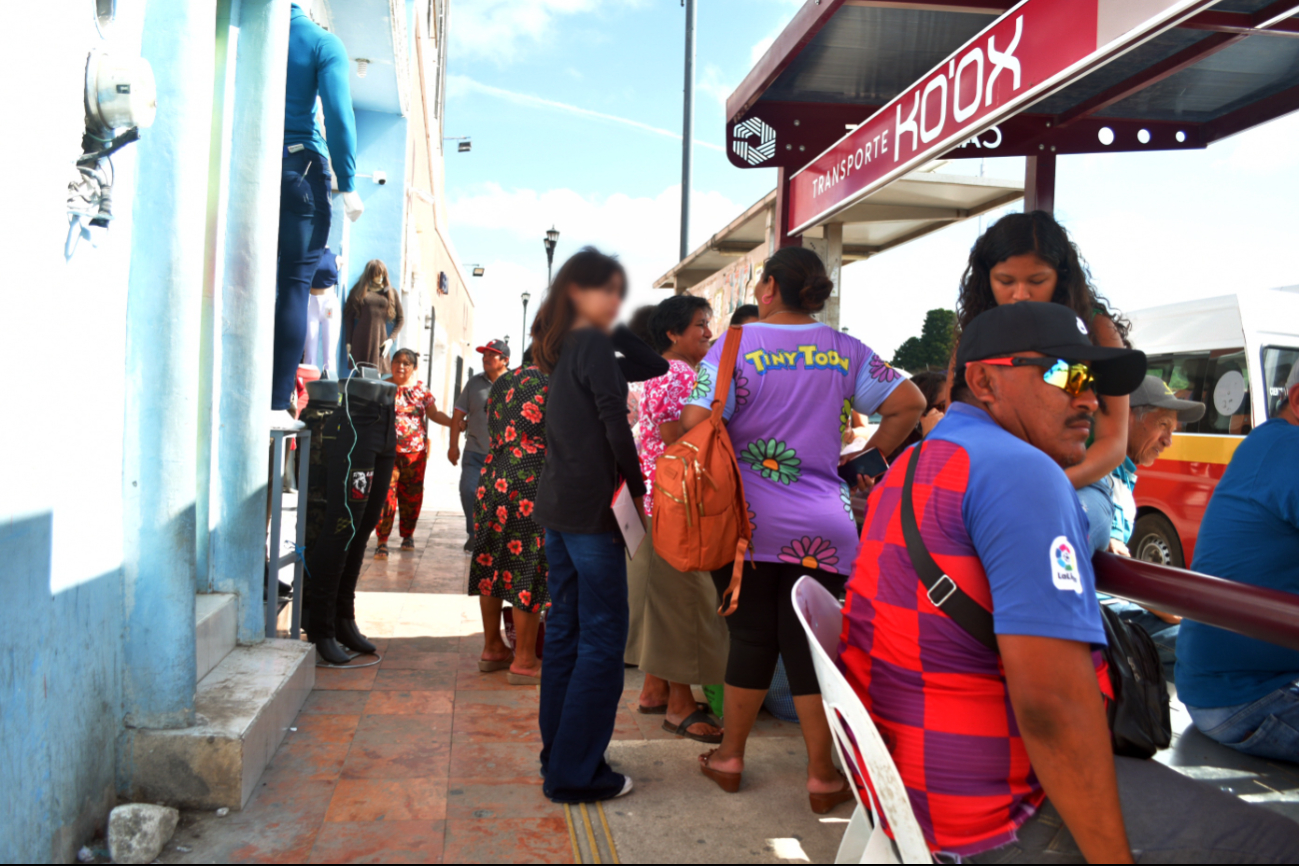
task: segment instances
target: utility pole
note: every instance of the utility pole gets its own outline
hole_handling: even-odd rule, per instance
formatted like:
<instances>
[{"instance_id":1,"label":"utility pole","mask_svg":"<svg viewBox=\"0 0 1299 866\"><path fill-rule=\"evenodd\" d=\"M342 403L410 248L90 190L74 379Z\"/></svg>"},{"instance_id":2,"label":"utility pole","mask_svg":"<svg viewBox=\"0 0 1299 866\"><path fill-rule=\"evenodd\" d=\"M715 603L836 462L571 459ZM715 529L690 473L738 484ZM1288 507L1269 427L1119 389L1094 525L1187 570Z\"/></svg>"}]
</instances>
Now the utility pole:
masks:
<instances>
[{"instance_id":1,"label":"utility pole","mask_svg":"<svg viewBox=\"0 0 1299 866\"><path fill-rule=\"evenodd\" d=\"M679 260L684 260L689 252L688 240L689 228L690 193L692 185L692 161L694 82L696 12L696 0L682 0L686 13L684 80L684 102L681 203L680 249Z\"/></svg>"}]
</instances>

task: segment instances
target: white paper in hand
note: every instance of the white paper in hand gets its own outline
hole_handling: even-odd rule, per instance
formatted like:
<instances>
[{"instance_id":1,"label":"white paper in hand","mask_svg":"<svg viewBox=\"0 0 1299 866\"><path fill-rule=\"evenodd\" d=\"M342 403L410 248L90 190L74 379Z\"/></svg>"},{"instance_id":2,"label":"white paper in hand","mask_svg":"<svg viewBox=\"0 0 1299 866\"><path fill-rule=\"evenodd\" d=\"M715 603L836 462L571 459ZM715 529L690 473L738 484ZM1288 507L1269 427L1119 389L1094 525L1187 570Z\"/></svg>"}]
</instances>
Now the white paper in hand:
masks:
<instances>
[{"instance_id":1,"label":"white paper in hand","mask_svg":"<svg viewBox=\"0 0 1299 866\"><path fill-rule=\"evenodd\" d=\"M624 482L615 494L612 507L615 518L623 537L628 552L634 558L645 537L646 533L644 525L635 501Z\"/></svg>"}]
</instances>

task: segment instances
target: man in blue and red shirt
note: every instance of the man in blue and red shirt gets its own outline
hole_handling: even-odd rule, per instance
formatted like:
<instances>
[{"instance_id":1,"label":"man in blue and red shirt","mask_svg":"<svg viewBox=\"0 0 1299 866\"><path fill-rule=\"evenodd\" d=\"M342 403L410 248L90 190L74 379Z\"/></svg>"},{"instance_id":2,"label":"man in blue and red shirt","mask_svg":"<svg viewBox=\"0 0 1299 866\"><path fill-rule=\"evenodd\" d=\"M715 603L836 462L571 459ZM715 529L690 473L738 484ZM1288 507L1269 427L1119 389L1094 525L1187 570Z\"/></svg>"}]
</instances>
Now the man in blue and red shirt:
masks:
<instances>
[{"instance_id":1,"label":"man in blue and red shirt","mask_svg":"<svg viewBox=\"0 0 1299 866\"><path fill-rule=\"evenodd\" d=\"M1299 857L1299 826L1150 762L1113 758L1102 695L1110 687L1098 648L1106 644L1089 556L1087 519L1062 468L1082 461L1099 394L1127 395L1143 381L1146 360L1140 352L1092 346L1085 325L1063 305L1026 302L985 311L961 335L949 412L921 446L904 454L872 495L845 611L840 665L885 738L908 791L914 812L932 849L973 862L1041 862L1049 850L1052 862L1131 862L1134 849L1144 858L1213 856L1217 862L1272 862ZM912 496L921 539L946 578L928 592L913 567L901 524L902 491L910 460L918 460ZM981 641L949 615L952 596L990 611L994 636Z\"/></svg>"}]
</instances>

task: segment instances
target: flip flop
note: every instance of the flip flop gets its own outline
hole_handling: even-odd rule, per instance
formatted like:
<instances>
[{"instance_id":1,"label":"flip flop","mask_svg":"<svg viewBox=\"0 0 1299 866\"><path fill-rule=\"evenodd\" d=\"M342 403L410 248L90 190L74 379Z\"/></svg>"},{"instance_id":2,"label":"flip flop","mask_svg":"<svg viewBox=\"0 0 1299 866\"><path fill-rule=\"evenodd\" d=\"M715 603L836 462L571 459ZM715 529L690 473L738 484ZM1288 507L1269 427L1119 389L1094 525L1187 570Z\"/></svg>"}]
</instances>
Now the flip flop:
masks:
<instances>
[{"instance_id":1,"label":"flip flop","mask_svg":"<svg viewBox=\"0 0 1299 866\"><path fill-rule=\"evenodd\" d=\"M722 734L698 734L690 732L689 728L695 724L702 723L721 728L720 723L707 711L699 710L685 718L680 724L674 724L666 720L662 723L662 728L669 733L705 744L718 745L722 742Z\"/></svg>"},{"instance_id":2,"label":"flip flop","mask_svg":"<svg viewBox=\"0 0 1299 866\"><path fill-rule=\"evenodd\" d=\"M710 767L709 760L717 750L715 749L700 756L700 766L702 774L714 781L724 791L728 793L738 793L741 784L742 774L729 772L718 771Z\"/></svg>"},{"instance_id":3,"label":"flip flop","mask_svg":"<svg viewBox=\"0 0 1299 866\"><path fill-rule=\"evenodd\" d=\"M486 660L480 659L478 662L478 668L480 672L489 673L508 669L514 659L510 658L502 660Z\"/></svg>"},{"instance_id":4,"label":"flip flop","mask_svg":"<svg viewBox=\"0 0 1299 866\"><path fill-rule=\"evenodd\" d=\"M535 686L540 685L541 681L540 675L534 676L514 673L512 670L507 673L507 682L512 685L527 686Z\"/></svg>"}]
</instances>

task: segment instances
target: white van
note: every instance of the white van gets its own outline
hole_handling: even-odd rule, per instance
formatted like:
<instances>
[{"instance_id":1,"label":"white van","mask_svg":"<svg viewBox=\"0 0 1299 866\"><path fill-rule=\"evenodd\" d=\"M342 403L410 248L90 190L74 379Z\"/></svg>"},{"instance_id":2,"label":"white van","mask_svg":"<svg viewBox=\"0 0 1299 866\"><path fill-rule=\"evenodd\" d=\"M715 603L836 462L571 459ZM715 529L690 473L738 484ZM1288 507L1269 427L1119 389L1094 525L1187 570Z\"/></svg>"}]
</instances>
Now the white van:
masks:
<instances>
[{"instance_id":1,"label":"white van","mask_svg":"<svg viewBox=\"0 0 1299 866\"><path fill-rule=\"evenodd\" d=\"M1135 495L1139 514L1129 546L1134 558L1181 567L1193 562L1194 547L1205 508L1234 451L1247 434L1275 414L1285 393L1284 385L1293 365L1299 360L1299 286L1237 293L1130 312L1132 344L1148 355L1150 373L1163 379L1178 396L1206 403L1206 416L1176 433L1173 444L1152 467L1140 469Z\"/></svg>"}]
</instances>

